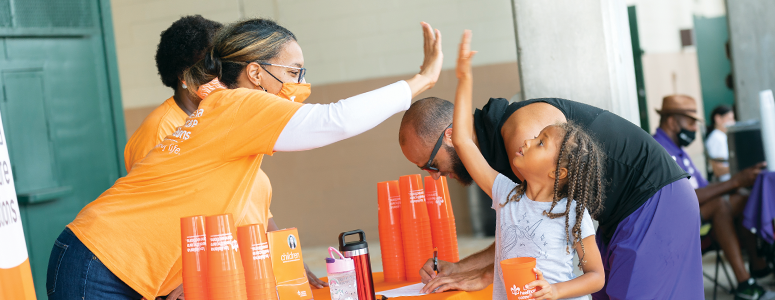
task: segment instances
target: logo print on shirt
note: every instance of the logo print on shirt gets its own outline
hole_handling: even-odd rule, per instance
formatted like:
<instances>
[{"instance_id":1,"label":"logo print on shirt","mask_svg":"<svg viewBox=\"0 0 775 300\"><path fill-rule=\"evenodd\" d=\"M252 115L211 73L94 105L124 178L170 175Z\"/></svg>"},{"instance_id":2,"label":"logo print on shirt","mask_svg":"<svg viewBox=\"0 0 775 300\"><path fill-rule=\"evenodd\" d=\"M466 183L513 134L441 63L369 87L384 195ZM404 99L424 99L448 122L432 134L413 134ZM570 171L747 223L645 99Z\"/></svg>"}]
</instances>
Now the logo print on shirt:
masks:
<instances>
[{"instance_id":1,"label":"logo print on shirt","mask_svg":"<svg viewBox=\"0 0 775 300\"><path fill-rule=\"evenodd\" d=\"M525 256L533 256L537 258L546 258L547 253L543 248L548 244L545 242L535 240L536 236L535 233L543 220L540 219L531 225L529 220L523 219L525 221L526 225L520 225L522 220L518 221L514 225L508 224L502 224L501 227L501 249L502 257L507 258L512 257L509 254L515 247L533 249L537 250L537 252L530 251L534 253ZM534 246L527 246L530 242ZM523 217L527 217L526 213Z\"/></svg>"}]
</instances>

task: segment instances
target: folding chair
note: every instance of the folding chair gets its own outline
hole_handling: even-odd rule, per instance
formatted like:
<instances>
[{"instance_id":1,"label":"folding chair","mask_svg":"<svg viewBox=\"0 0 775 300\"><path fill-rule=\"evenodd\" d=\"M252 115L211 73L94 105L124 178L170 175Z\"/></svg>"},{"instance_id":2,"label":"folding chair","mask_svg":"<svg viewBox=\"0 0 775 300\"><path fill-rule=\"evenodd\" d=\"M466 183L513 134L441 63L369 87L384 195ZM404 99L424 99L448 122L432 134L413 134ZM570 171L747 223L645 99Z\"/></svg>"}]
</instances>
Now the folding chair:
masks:
<instances>
[{"instance_id":1,"label":"folding chair","mask_svg":"<svg viewBox=\"0 0 775 300\"><path fill-rule=\"evenodd\" d=\"M716 254L715 270L713 276L712 276L703 270L703 276L714 283L713 300L717 300L717 293L719 286L724 291L730 294L734 294L735 285L731 278L725 262L721 255L720 246L711 239L710 231L711 227L711 223L703 223L701 229L701 249L703 257L707 252L715 252ZM719 270L720 266L723 271L728 281L728 287L726 287L718 281Z\"/></svg>"}]
</instances>

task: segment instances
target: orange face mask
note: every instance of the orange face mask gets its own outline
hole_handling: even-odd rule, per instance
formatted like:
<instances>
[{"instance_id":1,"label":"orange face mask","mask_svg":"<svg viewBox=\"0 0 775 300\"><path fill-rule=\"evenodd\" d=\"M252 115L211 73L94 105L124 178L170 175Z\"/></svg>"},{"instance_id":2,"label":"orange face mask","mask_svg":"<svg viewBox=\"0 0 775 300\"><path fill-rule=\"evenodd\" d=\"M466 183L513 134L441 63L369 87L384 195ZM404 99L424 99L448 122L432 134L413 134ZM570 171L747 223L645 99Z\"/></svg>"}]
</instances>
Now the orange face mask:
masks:
<instances>
[{"instance_id":1,"label":"orange face mask","mask_svg":"<svg viewBox=\"0 0 775 300\"><path fill-rule=\"evenodd\" d=\"M311 84L307 83L283 83L281 90L278 92L277 96L295 102L302 103L308 98L311 93ZM201 99L205 99L210 94L216 90L222 89L226 89L228 88L224 85L216 78L210 82L199 87L197 94Z\"/></svg>"},{"instance_id":2,"label":"orange face mask","mask_svg":"<svg viewBox=\"0 0 775 300\"><path fill-rule=\"evenodd\" d=\"M276 96L295 102L302 103L308 98L311 93L311 84L307 83L283 83L281 89Z\"/></svg>"}]
</instances>

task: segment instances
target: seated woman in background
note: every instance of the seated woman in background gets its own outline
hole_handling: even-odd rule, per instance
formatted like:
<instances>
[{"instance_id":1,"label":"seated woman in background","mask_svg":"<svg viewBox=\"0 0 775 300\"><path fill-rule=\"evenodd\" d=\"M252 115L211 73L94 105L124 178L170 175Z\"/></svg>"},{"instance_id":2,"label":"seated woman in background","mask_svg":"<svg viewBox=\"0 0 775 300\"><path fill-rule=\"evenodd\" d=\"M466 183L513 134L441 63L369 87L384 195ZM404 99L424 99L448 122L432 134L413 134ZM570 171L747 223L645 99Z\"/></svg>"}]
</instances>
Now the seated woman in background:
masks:
<instances>
[{"instance_id":1,"label":"seated woman in background","mask_svg":"<svg viewBox=\"0 0 775 300\"><path fill-rule=\"evenodd\" d=\"M707 130L708 134L706 138L705 144L713 174L721 182L729 180L731 176L728 163L729 155L727 139L727 127L735 124L735 116L733 111L728 105L719 105L711 112L710 123Z\"/></svg>"}]
</instances>

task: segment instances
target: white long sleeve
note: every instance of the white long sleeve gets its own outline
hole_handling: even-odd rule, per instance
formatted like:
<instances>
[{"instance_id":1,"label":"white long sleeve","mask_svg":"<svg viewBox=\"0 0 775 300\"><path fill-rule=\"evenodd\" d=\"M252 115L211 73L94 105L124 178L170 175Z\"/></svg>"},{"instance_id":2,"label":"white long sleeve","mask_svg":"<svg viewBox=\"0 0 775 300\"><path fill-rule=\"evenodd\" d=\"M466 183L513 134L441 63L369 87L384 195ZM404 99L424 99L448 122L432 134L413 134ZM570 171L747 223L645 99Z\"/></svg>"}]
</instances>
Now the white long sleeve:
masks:
<instances>
[{"instance_id":1,"label":"white long sleeve","mask_svg":"<svg viewBox=\"0 0 775 300\"><path fill-rule=\"evenodd\" d=\"M412 91L406 81L400 81L378 89L329 104L305 104L294 114L280 134L274 146L274 150L283 152L308 150L320 147L358 135L375 127L396 113L407 110L411 104Z\"/></svg>"}]
</instances>

